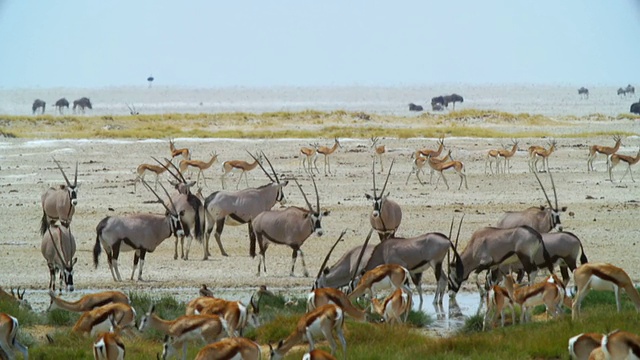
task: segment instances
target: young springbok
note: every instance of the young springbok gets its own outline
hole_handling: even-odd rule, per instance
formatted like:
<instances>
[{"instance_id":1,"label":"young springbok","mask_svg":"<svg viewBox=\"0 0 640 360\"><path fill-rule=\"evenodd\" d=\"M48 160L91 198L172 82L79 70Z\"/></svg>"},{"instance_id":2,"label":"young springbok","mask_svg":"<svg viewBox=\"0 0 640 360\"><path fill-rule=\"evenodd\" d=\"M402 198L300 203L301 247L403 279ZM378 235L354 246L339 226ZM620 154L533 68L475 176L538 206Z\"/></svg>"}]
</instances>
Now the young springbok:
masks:
<instances>
[{"instance_id":1,"label":"young springbok","mask_svg":"<svg viewBox=\"0 0 640 360\"><path fill-rule=\"evenodd\" d=\"M0 313L0 349L7 355L9 359L14 359L15 351L19 351L23 356L25 360L28 359L28 348L17 341L17 335L19 328L18 320L14 317L5 313Z\"/></svg>"}]
</instances>

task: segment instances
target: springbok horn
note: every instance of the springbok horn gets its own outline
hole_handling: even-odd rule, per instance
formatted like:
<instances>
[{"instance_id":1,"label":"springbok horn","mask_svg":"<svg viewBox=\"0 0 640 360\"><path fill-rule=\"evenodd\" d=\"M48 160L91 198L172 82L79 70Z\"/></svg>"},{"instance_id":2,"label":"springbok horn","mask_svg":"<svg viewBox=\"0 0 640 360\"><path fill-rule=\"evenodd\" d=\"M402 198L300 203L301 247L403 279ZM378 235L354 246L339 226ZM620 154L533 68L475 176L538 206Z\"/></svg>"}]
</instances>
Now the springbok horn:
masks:
<instances>
[{"instance_id":1,"label":"springbok horn","mask_svg":"<svg viewBox=\"0 0 640 360\"><path fill-rule=\"evenodd\" d=\"M325 267L326 266L331 254L339 242L342 241L343 236L346 234L346 228L345 231L344 229L339 237L330 249L325 258L316 277L316 281L320 276Z\"/></svg>"},{"instance_id":2,"label":"springbok horn","mask_svg":"<svg viewBox=\"0 0 640 360\"><path fill-rule=\"evenodd\" d=\"M532 170L541 188L549 206L549 207L553 209L553 206L551 202L550 201L545 189L544 188L542 183L537 174L537 171L534 171L537 169L532 168Z\"/></svg>"},{"instance_id":3,"label":"springbok horn","mask_svg":"<svg viewBox=\"0 0 640 360\"><path fill-rule=\"evenodd\" d=\"M24 295L26 291L26 289L23 289L22 293L20 295L19 287L18 290L18 296L19 300L24 300Z\"/></svg>"},{"instance_id":4,"label":"springbok horn","mask_svg":"<svg viewBox=\"0 0 640 360\"><path fill-rule=\"evenodd\" d=\"M55 250L62 263L66 266L68 265L60 250L55 241L55 239L50 229L50 227L47 228L49 229L47 229L51 237L51 240Z\"/></svg>"},{"instance_id":5,"label":"springbok horn","mask_svg":"<svg viewBox=\"0 0 640 360\"><path fill-rule=\"evenodd\" d=\"M300 190L309 209L313 214L314 211L303 190L301 186L297 180L298 179L294 178L294 181Z\"/></svg>"},{"instance_id":6,"label":"springbok horn","mask_svg":"<svg viewBox=\"0 0 640 360\"><path fill-rule=\"evenodd\" d=\"M247 152L254 160L260 167L272 183L275 182L276 182L266 170L262 165L260 161L252 154L248 151Z\"/></svg>"},{"instance_id":7,"label":"springbok horn","mask_svg":"<svg viewBox=\"0 0 640 360\"><path fill-rule=\"evenodd\" d=\"M52 158L53 160L56 164L62 173L63 176L68 187L72 187L72 186L67 177L64 171L58 161L54 158ZM76 174L77 176L77 173Z\"/></svg>"},{"instance_id":8,"label":"springbok horn","mask_svg":"<svg viewBox=\"0 0 640 360\"><path fill-rule=\"evenodd\" d=\"M393 159L390 165L388 173L382 190L381 193L381 197L383 197L385 192L388 181L390 176L391 170L394 164L395 160L396 159Z\"/></svg>"},{"instance_id":9,"label":"springbok horn","mask_svg":"<svg viewBox=\"0 0 640 360\"><path fill-rule=\"evenodd\" d=\"M351 275L351 279L350 282L353 282L358 273L358 269L360 265L362 258L373 232L373 228L371 228L366 238L362 248L358 256L357 262L353 272Z\"/></svg>"},{"instance_id":10,"label":"springbok horn","mask_svg":"<svg viewBox=\"0 0 640 360\"><path fill-rule=\"evenodd\" d=\"M273 167L270 161L264 152L261 151L261 153L264 158L267 162L269 166L272 171L274 176L277 183L281 183L280 182L278 178L277 173Z\"/></svg>"}]
</instances>

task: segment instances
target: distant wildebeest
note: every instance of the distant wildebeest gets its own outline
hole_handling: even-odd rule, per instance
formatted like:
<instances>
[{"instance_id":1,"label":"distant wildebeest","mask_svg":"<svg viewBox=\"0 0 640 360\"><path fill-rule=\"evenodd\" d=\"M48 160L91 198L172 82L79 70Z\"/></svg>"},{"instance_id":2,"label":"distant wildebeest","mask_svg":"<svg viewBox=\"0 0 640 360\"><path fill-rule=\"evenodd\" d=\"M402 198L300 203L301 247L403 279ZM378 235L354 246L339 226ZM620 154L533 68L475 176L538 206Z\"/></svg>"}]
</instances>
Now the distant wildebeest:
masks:
<instances>
[{"instance_id":1,"label":"distant wildebeest","mask_svg":"<svg viewBox=\"0 0 640 360\"><path fill-rule=\"evenodd\" d=\"M44 114L46 105L46 102L40 99L37 99L33 102L32 109L33 114L37 114L36 113L39 108L41 108L41 113Z\"/></svg>"},{"instance_id":2,"label":"distant wildebeest","mask_svg":"<svg viewBox=\"0 0 640 360\"><path fill-rule=\"evenodd\" d=\"M455 103L458 102L462 103L464 99L463 98L463 97L459 95L454 93L455 94L448 95L443 97L444 99L444 106L447 107L449 103L453 103L453 110L455 110Z\"/></svg>"},{"instance_id":3,"label":"distant wildebeest","mask_svg":"<svg viewBox=\"0 0 640 360\"><path fill-rule=\"evenodd\" d=\"M443 96L436 96L438 97L433 97L431 100L431 104L432 106L437 105L444 105L445 101Z\"/></svg>"},{"instance_id":4,"label":"distant wildebeest","mask_svg":"<svg viewBox=\"0 0 640 360\"><path fill-rule=\"evenodd\" d=\"M409 110L412 111L423 111L423 107L421 105L417 105L413 103L409 103Z\"/></svg>"},{"instance_id":5,"label":"distant wildebeest","mask_svg":"<svg viewBox=\"0 0 640 360\"><path fill-rule=\"evenodd\" d=\"M56 101L55 106L58 110L59 113L62 114L62 108L65 107L68 109L69 109L69 103L67 99L63 97L63 98L60 99Z\"/></svg>"},{"instance_id":6,"label":"distant wildebeest","mask_svg":"<svg viewBox=\"0 0 640 360\"><path fill-rule=\"evenodd\" d=\"M587 88L583 87L582 87L578 89L578 94L579 94L581 98L585 98L588 99L589 95L589 90Z\"/></svg>"},{"instance_id":7,"label":"distant wildebeest","mask_svg":"<svg viewBox=\"0 0 640 360\"><path fill-rule=\"evenodd\" d=\"M630 112L636 114L640 115L640 101L637 102L632 104L630 108Z\"/></svg>"},{"instance_id":8,"label":"distant wildebeest","mask_svg":"<svg viewBox=\"0 0 640 360\"><path fill-rule=\"evenodd\" d=\"M90 99L86 97L81 98L73 101L73 109L75 113L76 107L80 107L80 109L84 114L85 108L92 109L92 105Z\"/></svg>"},{"instance_id":9,"label":"distant wildebeest","mask_svg":"<svg viewBox=\"0 0 640 360\"><path fill-rule=\"evenodd\" d=\"M627 94L634 95L635 95L635 89L632 85L628 84L625 90L625 97Z\"/></svg>"},{"instance_id":10,"label":"distant wildebeest","mask_svg":"<svg viewBox=\"0 0 640 360\"><path fill-rule=\"evenodd\" d=\"M432 111L442 111L444 110L444 106L441 104L432 104Z\"/></svg>"},{"instance_id":11,"label":"distant wildebeest","mask_svg":"<svg viewBox=\"0 0 640 360\"><path fill-rule=\"evenodd\" d=\"M623 88L619 88L617 91L617 95L622 95L626 96L626 90Z\"/></svg>"}]
</instances>

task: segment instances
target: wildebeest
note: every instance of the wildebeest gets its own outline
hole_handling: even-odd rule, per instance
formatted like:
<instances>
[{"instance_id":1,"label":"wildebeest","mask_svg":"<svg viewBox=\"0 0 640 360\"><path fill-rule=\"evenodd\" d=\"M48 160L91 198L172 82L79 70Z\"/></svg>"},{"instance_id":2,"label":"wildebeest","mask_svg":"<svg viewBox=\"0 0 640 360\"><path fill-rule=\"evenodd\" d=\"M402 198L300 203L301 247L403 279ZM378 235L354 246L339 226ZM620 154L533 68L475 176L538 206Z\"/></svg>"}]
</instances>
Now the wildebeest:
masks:
<instances>
[{"instance_id":1,"label":"wildebeest","mask_svg":"<svg viewBox=\"0 0 640 360\"><path fill-rule=\"evenodd\" d=\"M59 113L62 114L62 108L65 107L68 109L69 107L69 103L67 99L63 97L63 98L60 99L56 101L55 106L57 108Z\"/></svg>"},{"instance_id":2,"label":"wildebeest","mask_svg":"<svg viewBox=\"0 0 640 360\"><path fill-rule=\"evenodd\" d=\"M443 96L436 96L438 97L434 97L431 99L431 103L432 107L435 105L444 105L445 101Z\"/></svg>"},{"instance_id":3,"label":"wildebeest","mask_svg":"<svg viewBox=\"0 0 640 360\"><path fill-rule=\"evenodd\" d=\"M626 90L623 88L619 88L617 91L617 95L625 95L626 97Z\"/></svg>"},{"instance_id":4,"label":"wildebeest","mask_svg":"<svg viewBox=\"0 0 640 360\"><path fill-rule=\"evenodd\" d=\"M40 99L37 99L33 102L32 109L33 114L37 114L36 113L39 108L41 108L41 113L44 114L46 105L46 102Z\"/></svg>"},{"instance_id":5,"label":"wildebeest","mask_svg":"<svg viewBox=\"0 0 640 360\"><path fill-rule=\"evenodd\" d=\"M464 99L463 98L463 97L459 95L454 93L454 94L443 96L444 100L444 106L447 107L449 103L453 103L453 110L455 110L455 103L458 102L462 103Z\"/></svg>"},{"instance_id":6,"label":"wildebeest","mask_svg":"<svg viewBox=\"0 0 640 360\"><path fill-rule=\"evenodd\" d=\"M85 108L92 109L92 105L90 99L86 97L81 98L73 101L73 109L75 113L76 107L80 107L80 109L84 114Z\"/></svg>"},{"instance_id":7,"label":"wildebeest","mask_svg":"<svg viewBox=\"0 0 640 360\"><path fill-rule=\"evenodd\" d=\"M588 99L589 95L589 90L587 88L583 87L582 87L578 89L578 94L582 97L580 98L584 98Z\"/></svg>"},{"instance_id":8,"label":"wildebeest","mask_svg":"<svg viewBox=\"0 0 640 360\"><path fill-rule=\"evenodd\" d=\"M413 103L409 103L409 110L412 111L423 111L423 107L421 105L417 105Z\"/></svg>"},{"instance_id":9,"label":"wildebeest","mask_svg":"<svg viewBox=\"0 0 640 360\"><path fill-rule=\"evenodd\" d=\"M635 88L631 85L629 83L625 89L625 97L628 94L635 95Z\"/></svg>"},{"instance_id":10,"label":"wildebeest","mask_svg":"<svg viewBox=\"0 0 640 360\"><path fill-rule=\"evenodd\" d=\"M640 100L639 102L633 103L630 107L630 112L636 114L640 115Z\"/></svg>"}]
</instances>

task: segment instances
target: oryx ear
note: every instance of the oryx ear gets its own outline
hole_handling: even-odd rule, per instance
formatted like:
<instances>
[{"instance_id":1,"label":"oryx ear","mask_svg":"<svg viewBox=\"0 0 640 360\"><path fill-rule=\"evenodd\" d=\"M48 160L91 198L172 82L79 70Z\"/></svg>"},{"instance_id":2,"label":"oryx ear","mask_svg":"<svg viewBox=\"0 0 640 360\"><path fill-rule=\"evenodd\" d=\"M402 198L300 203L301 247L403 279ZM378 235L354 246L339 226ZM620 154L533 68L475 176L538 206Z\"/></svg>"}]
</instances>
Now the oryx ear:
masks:
<instances>
[{"instance_id":1,"label":"oryx ear","mask_svg":"<svg viewBox=\"0 0 640 360\"><path fill-rule=\"evenodd\" d=\"M369 194L365 193L365 195L366 199L371 200L374 198Z\"/></svg>"},{"instance_id":2,"label":"oryx ear","mask_svg":"<svg viewBox=\"0 0 640 360\"><path fill-rule=\"evenodd\" d=\"M331 211L324 211L322 214L323 216L327 216L330 215Z\"/></svg>"},{"instance_id":3,"label":"oryx ear","mask_svg":"<svg viewBox=\"0 0 640 360\"><path fill-rule=\"evenodd\" d=\"M386 196L388 197L390 195L390 191L389 193L388 191Z\"/></svg>"},{"instance_id":4,"label":"oryx ear","mask_svg":"<svg viewBox=\"0 0 640 360\"><path fill-rule=\"evenodd\" d=\"M72 268L76 263L78 259L77 258L77 257L73 259L71 264Z\"/></svg>"},{"instance_id":5,"label":"oryx ear","mask_svg":"<svg viewBox=\"0 0 640 360\"><path fill-rule=\"evenodd\" d=\"M545 205L540 205L540 210L544 210L545 209Z\"/></svg>"},{"instance_id":6,"label":"oryx ear","mask_svg":"<svg viewBox=\"0 0 640 360\"><path fill-rule=\"evenodd\" d=\"M328 275L329 273L329 268L327 267L326 266L323 270L323 274Z\"/></svg>"},{"instance_id":7,"label":"oryx ear","mask_svg":"<svg viewBox=\"0 0 640 360\"><path fill-rule=\"evenodd\" d=\"M178 214L180 217L184 216L185 212L185 210L181 210L183 211L179 211L181 212Z\"/></svg>"},{"instance_id":8,"label":"oryx ear","mask_svg":"<svg viewBox=\"0 0 640 360\"><path fill-rule=\"evenodd\" d=\"M189 188L190 188L197 183L195 182L197 181L192 181L186 184L185 185Z\"/></svg>"},{"instance_id":9,"label":"oryx ear","mask_svg":"<svg viewBox=\"0 0 640 360\"><path fill-rule=\"evenodd\" d=\"M288 185L289 181L290 180L286 180L282 182L281 183L281 184L283 187Z\"/></svg>"},{"instance_id":10,"label":"oryx ear","mask_svg":"<svg viewBox=\"0 0 640 360\"><path fill-rule=\"evenodd\" d=\"M562 207L561 210L563 212L565 212L567 209L566 205L565 207Z\"/></svg>"}]
</instances>

